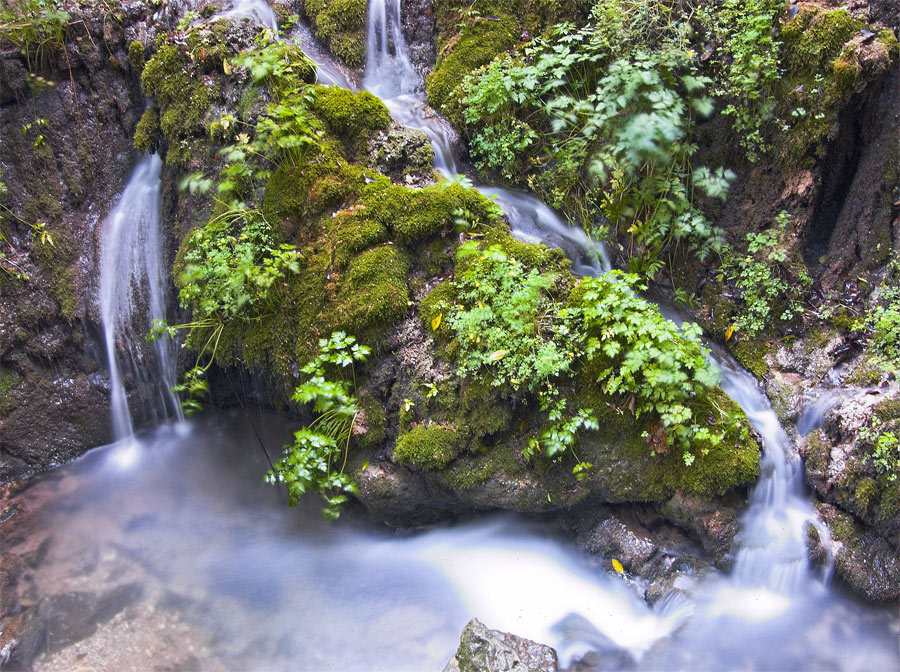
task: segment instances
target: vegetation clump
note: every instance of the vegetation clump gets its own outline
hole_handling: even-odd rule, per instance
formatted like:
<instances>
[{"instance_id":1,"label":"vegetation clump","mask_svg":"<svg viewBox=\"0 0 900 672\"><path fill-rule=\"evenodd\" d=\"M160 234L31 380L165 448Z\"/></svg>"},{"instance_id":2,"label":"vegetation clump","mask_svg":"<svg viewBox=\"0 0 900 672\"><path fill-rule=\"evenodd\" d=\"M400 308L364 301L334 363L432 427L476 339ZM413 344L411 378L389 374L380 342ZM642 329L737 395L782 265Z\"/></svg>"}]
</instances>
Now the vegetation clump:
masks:
<instances>
[{"instance_id":1,"label":"vegetation clump","mask_svg":"<svg viewBox=\"0 0 900 672\"><path fill-rule=\"evenodd\" d=\"M351 68L358 68L364 64L365 52L365 26L368 4L367 0L302 0L302 11L310 20L314 34L328 46L331 52Z\"/></svg>"},{"instance_id":2,"label":"vegetation clump","mask_svg":"<svg viewBox=\"0 0 900 672\"><path fill-rule=\"evenodd\" d=\"M430 426L417 426L399 438L394 449L394 459L401 464L409 464L428 469L439 469L445 467L455 456L456 431L448 427L434 425Z\"/></svg>"}]
</instances>

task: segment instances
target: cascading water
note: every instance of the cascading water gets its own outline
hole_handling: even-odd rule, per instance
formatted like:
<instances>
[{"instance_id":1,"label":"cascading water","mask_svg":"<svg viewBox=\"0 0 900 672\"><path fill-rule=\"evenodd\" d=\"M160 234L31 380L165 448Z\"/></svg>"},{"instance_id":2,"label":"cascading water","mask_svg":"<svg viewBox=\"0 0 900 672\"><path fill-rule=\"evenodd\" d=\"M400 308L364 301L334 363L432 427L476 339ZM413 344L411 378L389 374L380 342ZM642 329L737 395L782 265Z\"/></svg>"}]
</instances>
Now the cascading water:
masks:
<instances>
[{"instance_id":1,"label":"cascading water","mask_svg":"<svg viewBox=\"0 0 900 672\"><path fill-rule=\"evenodd\" d=\"M241 20L247 18L265 27L274 32L277 32L277 19L275 13L265 0L234 0L230 9L217 14L214 18L227 18Z\"/></svg>"},{"instance_id":2,"label":"cascading water","mask_svg":"<svg viewBox=\"0 0 900 672\"><path fill-rule=\"evenodd\" d=\"M119 200L102 224L100 248L100 278L98 298L111 385L111 407L114 438L118 440L133 435L133 428L123 381L119 349L125 357L141 387L141 396L148 401L151 412L160 420L174 414L180 417L180 406L171 391L175 374L175 345L168 337L156 340L153 347L156 362L143 361L145 349L140 342L151 326L152 320L165 320L165 270L160 223L160 172L162 161L156 154L140 160ZM147 320L138 326L139 316Z\"/></svg>"},{"instance_id":3,"label":"cascading water","mask_svg":"<svg viewBox=\"0 0 900 672\"><path fill-rule=\"evenodd\" d=\"M389 99L412 92L419 84L419 78L411 62L402 27L400 0L370 0L368 12L367 47L367 65L363 83L364 88L382 99Z\"/></svg>"}]
</instances>

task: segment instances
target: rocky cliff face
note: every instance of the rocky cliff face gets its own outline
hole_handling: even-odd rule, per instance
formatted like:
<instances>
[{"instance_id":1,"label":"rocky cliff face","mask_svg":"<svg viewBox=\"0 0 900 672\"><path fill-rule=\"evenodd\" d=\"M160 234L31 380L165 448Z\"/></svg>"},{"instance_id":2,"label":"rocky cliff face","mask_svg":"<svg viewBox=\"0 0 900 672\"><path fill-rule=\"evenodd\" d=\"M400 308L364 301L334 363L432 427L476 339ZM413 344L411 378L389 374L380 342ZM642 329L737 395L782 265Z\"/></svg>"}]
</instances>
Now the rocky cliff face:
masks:
<instances>
[{"instance_id":1,"label":"rocky cliff face","mask_svg":"<svg viewBox=\"0 0 900 672\"><path fill-rule=\"evenodd\" d=\"M131 139L143 107L138 78L144 55L128 45L136 37L150 43L150 13L142 3L131 3L110 11L99 5L70 16L64 42L49 41L38 50L32 45L27 54L4 40L0 64L2 119L0 123L0 181L5 182L0 219L0 409L0 479L16 478L70 459L109 439L107 382L100 368L95 336L98 324L93 297L97 274L97 227L118 196L137 157Z\"/></svg>"}]
</instances>

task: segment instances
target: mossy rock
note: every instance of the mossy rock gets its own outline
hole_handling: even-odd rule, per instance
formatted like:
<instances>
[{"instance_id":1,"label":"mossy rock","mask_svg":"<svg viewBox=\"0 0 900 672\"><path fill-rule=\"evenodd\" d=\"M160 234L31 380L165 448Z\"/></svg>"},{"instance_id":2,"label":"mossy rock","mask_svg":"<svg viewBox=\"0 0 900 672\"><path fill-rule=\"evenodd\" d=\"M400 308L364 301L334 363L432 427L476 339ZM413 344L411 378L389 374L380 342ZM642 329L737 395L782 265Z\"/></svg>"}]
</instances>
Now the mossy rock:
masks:
<instances>
[{"instance_id":1,"label":"mossy rock","mask_svg":"<svg viewBox=\"0 0 900 672\"><path fill-rule=\"evenodd\" d=\"M128 62L137 70L141 70L145 64L145 48L140 42L135 40L130 43L128 49Z\"/></svg>"},{"instance_id":2,"label":"mossy rock","mask_svg":"<svg viewBox=\"0 0 900 672\"><path fill-rule=\"evenodd\" d=\"M309 230L322 216L356 200L365 185L365 174L361 168L348 166L345 162L324 157L320 162L310 161L300 168L284 167L278 169L267 182L263 198L262 211L267 221L280 224L286 239L291 240Z\"/></svg>"},{"instance_id":3,"label":"mossy rock","mask_svg":"<svg viewBox=\"0 0 900 672\"><path fill-rule=\"evenodd\" d=\"M310 21L314 34L327 45L332 54L352 68L358 68L364 64L365 50L365 34L368 0L302 0L302 11Z\"/></svg>"},{"instance_id":4,"label":"mossy rock","mask_svg":"<svg viewBox=\"0 0 900 672\"><path fill-rule=\"evenodd\" d=\"M160 125L158 110L154 107L148 107L144 112L136 127L133 139L133 144L136 149L146 153L153 153L156 149L159 143Z\"/></svg>"},{"instance_id":5,"label":"mossy rock","mask_svg":"<svg viewBox=\"0 0 900 672\"><path fill-rule=\"evenodd\" d=\"M766 354L769 352L770 348L765 341L758 339L746 339L738 338L733 340L728 343L729 349L741 365L755 376L761 379L768 373L770 368L765 359Z\"/></svg>"},{"instance_id":6,"label":"mossy rock","mask_svg":"<svg viewBox=\"0 0 900 672\"><path fill-rule=\"evenodd\" d=\"M388 129L391 119L390 114L385 106L377 97L366 91L355 93L343 88L317 86L311 108L338 138L344 141L354 142L372 131Z\"/></svg>"},{"instance_id":7,"label":"mossy rock","mask_svg":"<svg viewBox=\"0 0 900 672\"><path fill-rule=\"evenodd\" d=\"M499 54L515 46L518 40L519 26L514 3L477 0L463 12L459 12L458 6L441 3L437 6L439 33L438 56L434 68L426 79L426 91L430 104L437 109L441 109L465 77L489 62Z\"/></svg>"},{"instance_id":8,"label":"mossy rock","mask_svg":"<svg viewBox=\"0 0 900 672\"><path fill-rule=\"evenodd\" d=\"M219 96L214 89L207 85L193 70L193 66L186 54L176 45L162 44L155 55L147 62L141 77L143 93L153 100L159 108L159 126L169 143L165 162L172 164L186 163L192 154L191 147L196 136L202 133L203 127L202 123L212 104Z\"/></svg>"},{"instance_id":9,"label":"mossy rock","mask_svg":"<svg viewBox=\"0 0 900 672\"><path fill-rule=\"evenodd\" d=\"M393 455L395 461L402 464L412 465L424 469L439 469L445 467L455 456L457 440L457 433L453 428L433 425L428 427L420 426L414 428L399 438L395 447Z\"/></svg>"},{"instance_id":10,"label":"mossy rock","mask_svg":"<svg viewBox=\"0 0 900 672\"><path fill-rule=\"evenodd\" d=\"M384 409L375 397L368 393L362 393L358 399L360 411L363 419L362 423L354 425L354 441L356 445L363 448L380 444L386 437L386 417ZM365 430L358 433L357 428Z\"/></svg>"}]
</instances>

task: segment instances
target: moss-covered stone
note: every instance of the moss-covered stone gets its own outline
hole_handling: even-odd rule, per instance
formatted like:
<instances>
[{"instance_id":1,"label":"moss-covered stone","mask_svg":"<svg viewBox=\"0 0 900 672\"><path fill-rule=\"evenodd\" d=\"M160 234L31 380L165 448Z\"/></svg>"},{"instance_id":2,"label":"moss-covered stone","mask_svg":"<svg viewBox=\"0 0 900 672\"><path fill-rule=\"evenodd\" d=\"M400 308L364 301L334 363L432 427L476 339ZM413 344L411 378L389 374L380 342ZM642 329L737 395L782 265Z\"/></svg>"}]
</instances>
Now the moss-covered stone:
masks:
<instances>
[{"instance_id":1,"label":"moss-covered stone","mask_svg":"<svg viewBox=\"0 0 900 672\"><path fill-rule=\"evenodd\" d=\"M426 90L430 103L437 109L441 109L451 96L464 77L489 62L497 55L515 46L519 32L519 24L514 3L478 0L460 11L458 4L445 1L436 3L436 20L439 30L437 62L426 80Z\"/></svg>"},{"instance_id":2,"label":"moss-covered stone","mask_svg":"<svg viewBox=\"0 0 900 672\"><path fill-rule=\"evenodd\" d=\"M150 153L154 152L158 145L160 129L159 115L158 110L154 107L148 107L144 112L136 127L133 142L135 148L143 152Z\"/></svg>"},{"instance_id":3,"label":"moss-covered stone","mask_svg":"<svg viewBox=\"0 0 900 672\"><path fill-rule=\"evenodd\" d=\"M770 368L766 362L765 357L770 348L765 341L757 339L743 339L739 338L730 341L728 345L730 350L737 360L744 368L752 373L758 378L763 378Z\"/></svg>"},{"instance_id":4,"label":"moss-covered stone","mask_svg":"<svg viewBox=\"0 0 900 672\"><path fill-rule=\"evenodd\" d=\"M354 440L356 445L360 447L366 447L380 444L386 436L386 416L383 406L370 394L364 393L359 396L359 406L361 413L362 421L354 425Z\"/></svg>"},{"instance_id":5,"label":"moss-covered stone","mask_svg":"<svg viewBox=\"0 0 900 672\"><path fill-rule=\"evenodd\" d=\"M460 457L452 461L442 473L443 480L454 490L461 491L469 489L482 484L501 473L509 477L515 477L528 471L524 462L511 444L501 444L480 455Z\"/></svg>"},{"instance_id":6,"label":"moss-covered stone","mask_svg":"<svg viewBox=\"0 0 900 672\"><path fill-rule=\"evenodd\" d=\"M896 47L888 36L884 42L868 39L859 32L866 24L854 19L845 8L828 9L814 3L800 3L797 15L781 24L782 47L780 56L784 69L780 90L778 115L789 123L786 141L781 141L783 155L789 164L799 164L813 157L824 157L827 143L837 132L837 113L853 93L862 90L867 83L887 72L896 56Z\"/></svg>"},{"instance_id":7,"label":"moss-covered stone","mask_svg":"<svg viewBox=\"0 0 900 672\"><path fill-rule=\"evenodd\" d=\"M182 164L191 157L193 136L203 134L202 121L218 95L206 82L193 71L193 66L186 54L175 44L162 44L155 55L147 62L141 77L142 88L145 94L156 102L160 112L159 126L169 143L165 162L172 164Z\"/></svg>"},{"instance_id":8,"label":"moss-covered stone","mask_svg":"<svg viewBox=\"0 0 900 672\"><path fill-rule=\"evenodd\" d=\"M129 44L128 53L128 61L135 69L140 70L144 67L145 61L145 50L143 45L139 42L135 40Z\"/></svg>"},{"instance_id":9,"label":"moss-covered stone","mask_svg":"<svg viewBox=\"0 0 900 672\"><path fill-rule=\"evenodd\" d=\"M427 469L439 469L445 467L454 457L456 448L457 434L453 428L433 425L428 427L420 426L414 428L399 438L394 449L394 460L402 464L407 464Z\"/></svg>"},{"instance_id":10,"label":"moss-covered stone","mask_svg":"<svg viewBox=\"0 0 900 672\"><path fill-rule=\"evenodd\" d=\"M366 91L355 93L345 88L316 86L312 107L314 111L340 139L354 141L363 135L376 130L388 128L391 118L387 108L377 97Z\"/></svg>"},{"instance_id":11,"label":"moss-covered stone","mask_svg":"<svg viewBox=\"0 0 900 672\"><path fill-rule=\"evenodd\" d=\"M365 31L368 0L302 0L302 12L310 20L313 31L318 38L327 45L332 53L351 68L363 66L366 46Z\"/></svg>"},{"instance_id":12,"label":"moss-covered stone","mask_svg":"<svg viewBox=\"0 0 900 672\"><path fill-rule=\"evenodd\" d=\"M14 391L22 382L22 377L11 368L0 366L0 418L6 417L18 404Z\"/></svg>"}]
</instances>

